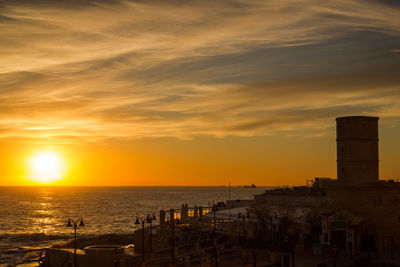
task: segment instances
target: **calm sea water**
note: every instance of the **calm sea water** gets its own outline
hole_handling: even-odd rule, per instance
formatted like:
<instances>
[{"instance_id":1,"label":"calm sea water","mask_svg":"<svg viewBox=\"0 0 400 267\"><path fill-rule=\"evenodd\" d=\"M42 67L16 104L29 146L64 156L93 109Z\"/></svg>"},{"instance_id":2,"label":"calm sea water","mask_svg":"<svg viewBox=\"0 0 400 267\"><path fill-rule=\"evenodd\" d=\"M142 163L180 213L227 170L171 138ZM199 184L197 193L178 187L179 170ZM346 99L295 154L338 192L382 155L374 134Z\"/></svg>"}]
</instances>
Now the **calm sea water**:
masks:
<instances>
[{"instance_id":1,"label":"calm sea water","mask_svg":"<svg viewBox=\"0 0 400 267\"><path fill-rule=\"evenodd\" d=\"M144 216L149 213L155 213L157 217L160 209L180 208L181 203L187 203L191 206L196 205L207 206L214 201L224 201L228 199L228 187L0 187L0 266L13 266L23 257L27 257L26 253L35 249L48 246L71 237L71 229L65 227L68 218L83 218L86 226L79 230L79 235L124 234L134 232L134 219L138 216ZM263 192L266 188L253 188L231 187L231 199L252 199L254 194Z\"/></svg>"}]
</instances>

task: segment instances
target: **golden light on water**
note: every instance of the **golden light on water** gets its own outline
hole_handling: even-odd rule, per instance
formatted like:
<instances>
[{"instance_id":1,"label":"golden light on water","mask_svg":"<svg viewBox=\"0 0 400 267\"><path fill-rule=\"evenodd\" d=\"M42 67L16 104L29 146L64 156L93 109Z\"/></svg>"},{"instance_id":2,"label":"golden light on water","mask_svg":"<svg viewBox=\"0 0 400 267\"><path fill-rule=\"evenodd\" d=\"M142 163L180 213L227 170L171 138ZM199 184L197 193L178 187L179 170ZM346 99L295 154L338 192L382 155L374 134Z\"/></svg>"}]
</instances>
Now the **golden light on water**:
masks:
<instances>
[{"instance_id":1,"label":"golden light on water","mask_svg":"<svg viewBox=\"0 0 400 267\"><path fill-rule=\"evenodd\" d=\"M44 152L39 152L32 157L28 160L29 166L29 174L28 179L38 183L44 184L48 184L53 183L63 178L65 174L65 165L61 158L56 152L48 151L42 151Z\"/></svg>"}]
</instances>

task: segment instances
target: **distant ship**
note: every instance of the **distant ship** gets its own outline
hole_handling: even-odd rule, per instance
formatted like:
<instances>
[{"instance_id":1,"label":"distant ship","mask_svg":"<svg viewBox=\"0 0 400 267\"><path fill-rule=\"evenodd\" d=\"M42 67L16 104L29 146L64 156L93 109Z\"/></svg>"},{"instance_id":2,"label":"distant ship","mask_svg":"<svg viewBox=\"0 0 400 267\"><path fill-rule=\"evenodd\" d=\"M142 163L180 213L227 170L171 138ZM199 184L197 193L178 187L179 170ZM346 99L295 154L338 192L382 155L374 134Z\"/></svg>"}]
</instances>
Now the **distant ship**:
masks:
<instances>
[{"instance_id":1,"label":"distant ship","mask_svg":"<svg viewBox=\"0 0 400 267\"><path fill-rule=\"evenodd\" d=\"M249 187L248 185L242 186L245 188L256 188L258 187L254 184L251 184Z\"/></svg>"}]
</instances>

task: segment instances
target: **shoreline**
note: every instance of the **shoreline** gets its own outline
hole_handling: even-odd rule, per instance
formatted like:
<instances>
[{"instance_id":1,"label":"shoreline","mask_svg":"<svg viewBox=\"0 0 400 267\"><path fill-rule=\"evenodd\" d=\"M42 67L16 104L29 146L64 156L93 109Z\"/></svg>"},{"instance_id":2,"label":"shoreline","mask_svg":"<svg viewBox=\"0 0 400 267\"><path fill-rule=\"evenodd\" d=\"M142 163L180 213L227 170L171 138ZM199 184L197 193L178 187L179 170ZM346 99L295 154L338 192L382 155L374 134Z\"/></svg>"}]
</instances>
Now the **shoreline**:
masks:
<instances>
[{"instance_id":1,"label":"shoreline","mask_svg":"<svg viewBox=\"0 0 400 267\"><path fill-rule=\"evenodd\" d=\"M57 234L55 235L49 235L42 233L33 233L31 234L12 234L2 235L4 240L4 236L17 238L19 245L12 247L11 246L0 249L0 267L17 266L39 266L38 261L41 252L48 248L63 249L71 249L74 245L73 237L69 237ZM91 234L78 236L77 241L77 248L82 249L91 245L114 245L129 246L134 244L133 233L109 233L107 234L103 234L95 235ZM18 244L14 242L10 242L10 244ZM32 240L30 237L36 237Z\"/></svg>"}]
</instances>

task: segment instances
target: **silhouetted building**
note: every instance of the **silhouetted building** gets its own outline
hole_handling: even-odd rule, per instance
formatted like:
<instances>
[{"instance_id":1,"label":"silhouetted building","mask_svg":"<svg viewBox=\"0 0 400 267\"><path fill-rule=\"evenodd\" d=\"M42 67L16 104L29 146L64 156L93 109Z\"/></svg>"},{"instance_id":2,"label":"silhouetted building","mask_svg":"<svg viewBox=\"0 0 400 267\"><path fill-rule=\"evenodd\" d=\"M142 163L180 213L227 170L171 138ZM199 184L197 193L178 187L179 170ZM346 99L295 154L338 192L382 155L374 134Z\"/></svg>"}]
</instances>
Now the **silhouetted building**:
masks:
<instances>
[{"instance_id":1,"label":"silhouetted building","mask_svg":"<svg viewBox=\"0 0 400 267\"><path fill-rule=\"evenodd\" d=\"M307 186L299 187L290 187L267 190L262 194L253 196L258 206L264 205L284 209L304 210L306 208L324 214L322 242L325 247L338 247L343 248L352 255L363 255L363 253L373 253L379 259L400 259L400 184L396 179L379 180L378 117L359 116L337 117L337 179L323 178L317 178L307 181Z\"/></svg>"},{"instance_id":2,"label":"silhouetted building","mask_svg":"<svg viewBox=\"0 0 400 267\"><path fill-rule=\"evenodd\" d=\"M349 116L347 117L341 117L336 119L337 123L337 174L338 182L347 185L357 185L378 182L379 178L378 126L379 117L359 116Z\"/></svg>"}]
</instances>

